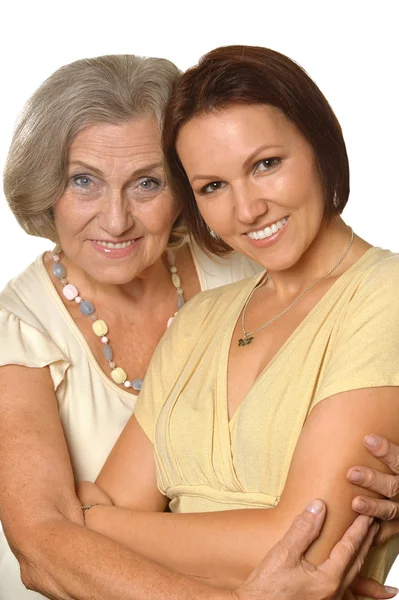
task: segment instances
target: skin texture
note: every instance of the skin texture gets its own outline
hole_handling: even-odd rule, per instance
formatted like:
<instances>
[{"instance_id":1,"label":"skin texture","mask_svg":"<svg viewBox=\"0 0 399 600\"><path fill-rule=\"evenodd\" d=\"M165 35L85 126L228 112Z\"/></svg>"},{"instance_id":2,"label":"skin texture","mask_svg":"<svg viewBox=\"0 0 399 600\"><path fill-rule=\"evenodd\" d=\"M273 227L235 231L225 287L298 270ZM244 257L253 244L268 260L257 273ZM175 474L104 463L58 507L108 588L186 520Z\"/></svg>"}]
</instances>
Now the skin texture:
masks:
<instances>
[{"instance_id":1,"label":"skin texture","mask_svg":"<svg viewBox=\"0 0 399 600\"><path fill-rule=\"evenodd\" d=\"M306 556L316 565L327 559L334 545L354 519L351 503L356 493L344 476L350 465L358 462L373 468L378 465L362 447L361 439L374 428L398 443L399 394L396 387L382 387L345 392L324 400L312 410L298 441L280 503L271 510L247 510L187 515L153 514L147 510L162 510L166 502L155 485L155 465L150 442L132 417L98 479L98 483L115 504L131 511L110 507L96 507L87 514L87 525L114 538L165 566L223 585L234 586L245 580L265 552L278 542L307 498L317 496L327 500L328 516L322 534ZM246 328L251 331L286 308L312 282L326 273L343 254L349 243L350 233L341 219L336 216L328 225L323 222L324 202L312 152L303 136L280 113L266 106L239 106L196 118L184 125L178 138L178 152L195 193L199 208L207 224L233 248L244 253L268 269L270 281L254 294L246 315ZM316 286L280 320L258 334L255 343L242 352L237 343L242 333L239 322L234 332L229 357L228 380L228 410L231 418L254 382L307 314L312 310L341 274L354 264L371 246L357 237L350 252L335 271ZM261 229L284 217L288 218L285 230L271 243L251 240L245 233Z\"/></svg>"},{"instance_id":2,"label":"skin texture","mask_svg":"<svg viewBox=\"0 0 399 600\"><path fill-rule=\"evenodd\" d=\"M11 546L20 562L23 581L30 588L44 593L50 598L83 600L89 598L119 600L206 598L232 598L233 594L172 573L84 526L80 503L75 495L73 475L60 421L52 381L47 367L37 370L11 365L0 369L0 517ZM124 365L133 376L144 373L153 350L164 330L167 317L175 311L175 292L160 256L176 214L172 201L164 187L154 197L153 192L139 191L143 175L163 179L158 169L137 173L141 168L160 160L159 133L151 119L122 125L96 125L82 132L72 145L69 185L55 208L55 217L69 278L93 300L98 311L112 329L119 345L114 344L115 354L124 356ZM320 530L321 522L312 520L307 512L275 554L268 558L247 586L240 586L233 596L245 600L267 599L280 586L297 581L293 573L302 571L302 554ZM349 532L350 552L347 539L331 561L316 575L298 579L299 588L287 588L287 597L299 598L301 592L309 600L322 600L338 590L344 573L356 556L367 529L364 521ZM126 259L110 262L92 250L90 239L124 240L142 237L137 253ZM192 265L183 253L178 255L179 272L183 272L188 298L197 291L195 278L190 280ZM151 493L140 497L147 502L146 510L159 510L165 500ZM68 307L90 344L93 337L77 312L73 314L69 303ZM145 472L145 486L152 490L155 481L153 470ZM139 335L148 345L139 349L132 342ZM141 329L150 320L153 327L140 336ZM274 591L268 590L268 581L272 575ZM75 169L77 160L89 166ZM292 548L297 548L296 562L288 561L294 557ZM121 488L116 495L130 492ZM281 564L281 580L276 576Z\"/></svg>"},{"instance_id":3,"label":"skin texture","mask_svg":"<svg viewBox=\"0 0 399 600\"><path fill-rule=\"evenodd\" d=\"M178 210L166 186L160 147L160 130L155 118L147 117L120 124L96 124L83 129L76 137L71 147L68 169L68 183L65 191L54 207L54 219L61 246L67 258L97 284L122 284L130 282L141 273L157 263L166 246L172 225L178 215ZM137 250L126 259L107 259L92 248L91 240L124 241L137 239Z\"/></svg>"}]
</instances>

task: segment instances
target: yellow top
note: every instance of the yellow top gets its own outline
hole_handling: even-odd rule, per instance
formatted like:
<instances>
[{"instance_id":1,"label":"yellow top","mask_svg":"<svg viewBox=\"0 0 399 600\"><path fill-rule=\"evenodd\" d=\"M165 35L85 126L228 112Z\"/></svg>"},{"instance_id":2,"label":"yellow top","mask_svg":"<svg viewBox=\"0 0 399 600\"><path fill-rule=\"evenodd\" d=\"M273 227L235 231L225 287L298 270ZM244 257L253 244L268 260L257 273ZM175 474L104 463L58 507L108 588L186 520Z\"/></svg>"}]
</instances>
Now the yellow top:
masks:
<instances>
[{"instance_id":1,"label":"yellow top","mask_svg":"<svg viewBox=\"0 0 399 600\"><path fill-rule=\"evenodd\" d=\"M226 400L227 362L232 333L245 301L261 276L199 294L185 306L157 348L147 372L143 388L135 408L135 416L154 445L159 489L171 500L170 507L173 512L198 512L257 507L269 508L277 505L284 487L294 449L305 420L311 410L318 402L337 393L362 388L399 385L399 312L397 302L399 283L399 256L378 248L371 248L338 279L297 328L256 381L229 423ZM368 575L384 580L399 548L398 542L392 542L379 551L367 569Z\"/></svg>"}]
</instances>

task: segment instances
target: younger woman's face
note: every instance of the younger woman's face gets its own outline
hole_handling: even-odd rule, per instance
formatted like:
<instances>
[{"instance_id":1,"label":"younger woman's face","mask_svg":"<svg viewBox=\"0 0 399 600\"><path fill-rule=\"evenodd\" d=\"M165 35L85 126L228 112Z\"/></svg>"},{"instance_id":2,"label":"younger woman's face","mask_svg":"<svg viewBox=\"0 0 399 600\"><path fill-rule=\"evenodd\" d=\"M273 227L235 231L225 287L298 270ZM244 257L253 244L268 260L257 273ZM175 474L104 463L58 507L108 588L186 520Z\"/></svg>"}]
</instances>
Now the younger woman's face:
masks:
<instances>
[{"instance_id":1,"label":"younger woman's face","mask_svg":"<svg viewBox=\"0 0 399 600\"><path fill-rule=\"evenodd\" d=\"M177 151L195 195L199 210L208 226L235 250L239 251L272 271L284 270L293 266L301 257L316 237L323 219L324 209L323 191L315 158L311 147L299 130L276 108L266 105L235 105L225 109L193 118L181 128L177 141Z\"/></svg>"}]
</instances>

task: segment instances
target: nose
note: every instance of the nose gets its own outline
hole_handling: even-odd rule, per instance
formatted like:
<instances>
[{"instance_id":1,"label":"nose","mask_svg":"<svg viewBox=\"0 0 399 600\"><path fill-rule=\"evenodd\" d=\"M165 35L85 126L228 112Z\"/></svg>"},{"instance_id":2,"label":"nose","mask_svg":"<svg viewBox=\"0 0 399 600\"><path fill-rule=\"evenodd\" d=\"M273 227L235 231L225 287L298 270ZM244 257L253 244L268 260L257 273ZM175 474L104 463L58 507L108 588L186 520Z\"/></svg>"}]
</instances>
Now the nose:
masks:
<instances>
[{"instance_id":1,"label":"nose","mask_svg":"<svg viewBox=\"0 0 399 600\"><path fill-rule=\"evenodd\" d=\"M264 215L268 210L267 200L260 194L260 190L254 185L248 184L236 188L234 191L234 199L237 218L244 224L250 225L256 222L258 218Z\"/></svg>"},{"instance_id":2,"label":"nose","mask_svg":"<svg viewBox=\"0 0 399 600\"><path fill-rule=\"evenodd\" d=\"M128 229L132 227L134 220L130 208L128 200L124 198L123 192L118 189L111 189L107 195L103 200L103 204L102 209L99 215L99 224L102 229L114 237L118 237L125 233Z\"/></svg>"}]
</instances>

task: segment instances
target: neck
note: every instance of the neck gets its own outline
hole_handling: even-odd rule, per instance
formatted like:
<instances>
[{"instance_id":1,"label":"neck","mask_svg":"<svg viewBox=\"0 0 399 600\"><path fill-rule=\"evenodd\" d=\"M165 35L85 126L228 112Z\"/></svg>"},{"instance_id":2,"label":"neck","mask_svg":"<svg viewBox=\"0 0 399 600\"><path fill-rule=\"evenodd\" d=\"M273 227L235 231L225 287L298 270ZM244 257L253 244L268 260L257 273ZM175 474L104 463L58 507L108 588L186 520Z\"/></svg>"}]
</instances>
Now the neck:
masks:
<instances>
[{"instance_id":1,"label":"neck","mask_svg":"<svg viewBox=\"0 0 399 600\"><path fill-rule=\"evenodd\" d=\"M108 303L115 307L122 306L124 302L134 302L138 304L150 298L156 300L164 295L166 290L169 290L171 286L171 277L165 262L163 255L153 264L140 273L131 281L121 284L111 284L100 282L93 278L76 264L69 260L65 254L61 252L61 261L65 266L67 270L67 277L69 282L74 284L85 298L90 299L95 305L100 302L101 304Z\"/></svg>"},{"instance_id":2,"label":"neck","mask_svg":"<svg viewBox=\"0 0 399 600\"><path fill-rule=\"evenodd\" d=\"M301 257L299 261L289 268L281 271L267 271L277 294L283 297L297 294L312 282L326 274L344 254L351 240L351 230L340 217L335 217L330 223L322 225L314 239ZM364 251L357 257L358 252L353 252L351 246L351 251L330 275L336 277L343 273Z\"/></svg>"}]
</instances>

